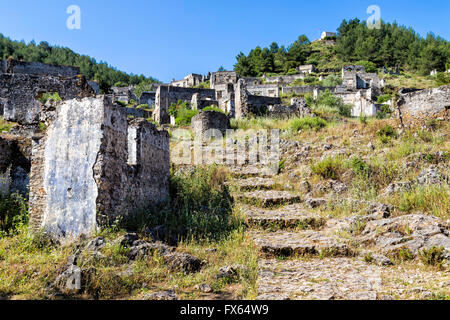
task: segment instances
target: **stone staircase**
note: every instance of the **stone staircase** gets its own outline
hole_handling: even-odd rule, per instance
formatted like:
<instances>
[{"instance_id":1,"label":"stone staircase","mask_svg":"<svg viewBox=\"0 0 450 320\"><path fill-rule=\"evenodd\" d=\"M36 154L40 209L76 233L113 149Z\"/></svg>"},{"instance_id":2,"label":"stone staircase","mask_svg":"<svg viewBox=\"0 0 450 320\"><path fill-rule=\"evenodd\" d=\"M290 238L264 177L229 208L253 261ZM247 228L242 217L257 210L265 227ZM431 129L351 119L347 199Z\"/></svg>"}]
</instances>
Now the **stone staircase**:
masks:
<instances>
[{"instance_id":1,"label":"stone staircase","mask_svg":"<svg viewBox=\"0 0 450 320\"><path fill-rule=\"evenodd\" d=\"M231 171L235 179L229 183L236 188L234 196L245 216L249 228L247 232L259 249L260 255L258 266L258 299L264 300L295 299L321 300L332 299L377 299L377 293L375 289L381 284L381 277L376 266L366 264L365 262L354 258L355 253L346 242L335 235L324 232L322 228L326 224L326 220L303 205L301 196L291 191L273 190L277 185L273 176L268 175L267 171L254 167L243 167Z\"/></svg>"}]
</instances>

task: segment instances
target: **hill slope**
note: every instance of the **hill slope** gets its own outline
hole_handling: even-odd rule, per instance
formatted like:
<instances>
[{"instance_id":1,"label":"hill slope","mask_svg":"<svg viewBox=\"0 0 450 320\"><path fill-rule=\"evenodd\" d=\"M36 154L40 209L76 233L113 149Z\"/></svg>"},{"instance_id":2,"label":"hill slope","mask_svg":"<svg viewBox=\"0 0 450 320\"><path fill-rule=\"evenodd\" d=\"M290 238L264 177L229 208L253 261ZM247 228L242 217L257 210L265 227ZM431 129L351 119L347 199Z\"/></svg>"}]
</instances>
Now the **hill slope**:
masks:
<instances>
[{"instance_id":1,"label":"hill slope","mask_svg":"<svg viewBox=\"0 0 450 320\"><path fill-rule=\"evenodd\" d=\"M135 75L125 73L114 68L102 61L98 62L93 58L86 55L81 55L74 52L70 49L65 47L52 46L46 42L42 42L38 45L33 41L27 44L24 42L14 41L0 34L0 58L5 59L12 57L15 59L22 59L29 62L38 62L50 64L65 65L80 67L81 73L89 79L98 81L102 90L104 90L116 84L125 85L137 85L143 83L153 83L158 81L152 77L148 78L143 75Z\"/></svg>"}]
</instances>

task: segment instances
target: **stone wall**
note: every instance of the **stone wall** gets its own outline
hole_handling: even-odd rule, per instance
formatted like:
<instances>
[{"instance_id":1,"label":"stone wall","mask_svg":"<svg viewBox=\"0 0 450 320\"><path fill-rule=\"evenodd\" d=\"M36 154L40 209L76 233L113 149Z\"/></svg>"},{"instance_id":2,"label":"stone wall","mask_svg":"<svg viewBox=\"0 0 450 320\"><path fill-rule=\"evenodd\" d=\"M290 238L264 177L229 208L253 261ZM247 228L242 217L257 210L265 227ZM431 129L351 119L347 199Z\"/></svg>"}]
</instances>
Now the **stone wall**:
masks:
<instances>
[{"instance_id":1,"label":"stone wall","mask_svg":"<svg viewBox=\"0 0 450 320\"><path fill-rule=\"evenodd\" d=\"M293 87L285 86L282 87L282 93L284 94L288 94L292 93L299 94L314 93L315 90L318 90L319 92L324 91L328 89L332 92L334 92L336 88L334 87L325 87L317 85L308 86L304 85L306 86L297 86Z\"/></svg>"},{"instance_id":2,"label":"stone wall","mask_svg":"<svg viewBox=\"0 0 450 320\"><path fill-rule=\"evenodd\" d=\"M269 77L265 77L264 79L265 83L274 83L280 85L289 84L299 79L304 79L306 75L302 74L298 74L296 75L286 75Z\"/></svg>"},{"instance_id":3,"label":"stone wall","mask_svg":"<svg viewBox=\"0 0 450 320\"><path fill-rule=\"evenodd\" d=\"M207 107L211 106L215 106L219 107L219 102L215 100L205 99L200 99L198 93L196 93L192 96L191 103L191 109L196 110L201 110Z\"/></svg>"},{"instance_id":4,"label":"stone wall","mask_svg":"<svg viewBox=\"0 0 450 320\"><path fill-rule=\"evenodd\" d=\"M450 85L448 85L437 88L417 91L413 92L405 93L401 95L397 104L402 117L406 121L420 121L425 119L442 117L448 120L450 105Z\"/></svg>"},{"instance_id":5,"label":"stone wall","mask_svg":"<svg viewBox=\"0 0 450 320\"><path fill-rule=\"evenodd\" d=\"M279 97L279 86L275 84L255 85L251 85L247 84L247 88L248 92L252 95L262 96L275 97Z\"/></svg>"},{"instance_id":6,"label":"stone wall","mask_svg":"<svg viewBox=\"0 0 450 320\"><path fill-rule=\"evenodd\" d=\"M3 195L16 192L20 193L25 196L28 194L28 182L29 184L28 174L30 167L30 162L22 152L16 140L10 139L0 136L0 195Z\"/></svg>"},{"instance_id":7,"label":"stone wall","mask_svg":"<svg viewBox=\"0 0 450 320\"><path fill-rule=\"evenodd\" d=\"M211 129L216 129L220 131L224 134L226 130L231 128L230 121L228 117L224 114L220 112L212 111L200 111L199 114L192 118L191 122L191 126L195 136L202 135L207 131Z\"/></svg>"},{"instance_id":8,"label":"stone wall","mask_svg":"<svg viewBox=\"0 0 450 320\"><path fill-rule=\"evenodd\" d=\"M27 62L15 60L0 60L1 70L2 73L15 74L23 74L44 76L67 77L74 77L80 74L80 69L77 67L68 66L52 65L40 63L32 62Z\"/></svg>"},{"instance_id":9,"label":"stone wall","mask_svg":"<svg viewBox=\"0 0 450 320\"><path fill-rule=\"evenodd\" d=\"M113 221L119 216L135 212L138 208L148 207L166 199L169 191L169 138L167 132L157 130L155 126L142 120L133 120L128 124L127 113L124 107L113 103L111 98L106 96L94 98L75 99L58 103L46 112L47 128L46 133L34 138L30 186L30 224L34 230L43 228L58 236L74 236L91 233L98 226Z\"/></svg>"},{"instance_id":10,"label":"stone wall","mask_svg":"<svg viewBox=\"0 0 450 320\"><path fill-rule=\"evenodd\" d=\"M162 85L158 87L156 93L155 102L154 121L160 124L166 124L170 123L170 117L168 113L169 108L171 104L176 103L180 100L184 102L188 102L191 103L194 94L198 94L198 99L203 100L201 99L208 100L206 99L215 100L215 90L209 89L185 88L179 87L175 87L168 85Z\"/></svg>"},{"instance_id":11,"label":"stone wall","mask_svg":"<svg viewBox=\"0 0 450 320\"><path fill-rule=\"evenodd\" d=\"M232 83L230 84L236 84L239 78L239 77L236 72L232 71L225 71L223 72L216 72L211 74L210 83L210 85L211 89L215 89L216 85L220 85Z\"/></svg>"},{"instance_id":12,"label":"stone wall","mask_svg":"<svg viewBox=\"0 0 450 320\"><path fill-rule=\"evenodd\" d=\"M155 105L156 92L143 92L140 97L139 102L139 104L148 104L150 108Z\"/></svg>"},{"instance_id":13,"label":"stone wall","mask_svg":"<svg viewBox=\"0 0 450 320\"><path fill-rule=\"evenodd\" d=\"M41 108L41 104L38 100L44 93L51 92L57 92L63 100L87 96L95 94L83 76L79 76L68 78L49 76L42 76L23 74L0 74L0 96L4 109L3 113L5 120L9 121L18 122L21 124L35 124L39 122L39 113Z\"/></svg>"}]
</instances>

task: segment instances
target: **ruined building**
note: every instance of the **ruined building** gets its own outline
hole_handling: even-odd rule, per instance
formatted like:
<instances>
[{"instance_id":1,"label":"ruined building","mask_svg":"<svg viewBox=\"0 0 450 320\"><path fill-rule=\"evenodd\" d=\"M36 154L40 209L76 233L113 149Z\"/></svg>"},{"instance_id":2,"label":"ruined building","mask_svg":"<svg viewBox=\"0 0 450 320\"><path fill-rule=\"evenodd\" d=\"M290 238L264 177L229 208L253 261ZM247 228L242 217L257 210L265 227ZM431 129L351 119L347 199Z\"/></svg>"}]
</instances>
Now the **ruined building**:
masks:
<instances>
[{"instance_id":1,"label":"ruined building","mask_svg":"<svg viewBox=\"0 0 450 320\"><path fill-rule=\"evenodd\" d=\"M43 94L51 92L58 93L62 100L78 97L82 97L93 93L93 89L89 85L84 77L79 74L79 69L74 67L63 67L48 65L37 63L28 63L12 60L1 61L0 86L0 113L6 120L30 125L39 123L39 115L41 105L39 101Z\"/></svg>"},{"instance_id":2,"label":"ruined building","mask_svg":"<svg viewBox=\"0 0 450 320\"><path fill-rule=\"evenodd\" d=\"M416 122L421 122L425 119L434 118L440 118L447 121L450 120L450 85L446 85L438 88L421 90L416 90L409 92L400 92L400 96L396 104L396 109L394 104L392 107L396 112L396 116L400 118L404 123L408 124Z\"/></svg>"},{"instance_id":3,"label":"ruined building","mask_svg":"<svg viewBox=\"0 0 450 320\"><path fill-rule=\"evenodd\" d=\"M76 236L80 234L90 233L103 224L113 222L116 218L156 204L167 199L169 191L169 137L167 131L158 131L155 126L142 119L131 119L128 115L128 109L114 102L115 96L95 96L92 89L77 68L56 66L3 60L0 78L0 99L5 119L18 123L11 131L0 135L0 195L18 191L26 195L29 190L30 208L30 224L34 230L43 229L60 236ZM38 99L47 92L57 92L63 101L49 100L45 105Z\"/></svg>"},{"instance_id":4,"label":"ruined building","mask_svg":"<svg viewBox=\"0 0 450 320\"><path fill-rule=\"evenodd\" d=\"M171 83L172 86L187 88L194 87L199 85L203 82L204 82L210 79L206 76L205 76L198 74L192 74L194 73L187 75L183 80L173 81Z\"/></svg>"},{"instance_id":5,"label":"ruined building","mask_svg":"<svg viewBox=\"0 0 450 320\"><path fill-rule=\"evenodd\" d=\"M168 197L169 187L169 137L167 131L158 131L155 126L141 119L128 121L125 108L112 102L111 96L98 96L89 98L68 100L48 107L43 113L48 126L45 133L34 138L30 182L30 224L35 229L43 228L61 236L73 236L92 232L96 226L113 222L117 217L133 213L138 209L143 209L163 201Z\"/></svg>"},{"instance_id":6,"label":"ruined building","mask_svg":"<svg viewBox=\"0 0 450 320\"><path fill-rule=\"evenodd\" d=\"M157 88L155 99L155 109L153 114L153 118L157 123L162 124L169 124L170 122L169 107L173 104L175 104L179 101L187 102L191 103L193 98L194 94L197 94L197 101L204 100L215 101L215 90L209 89L202 89L190 88L176 87L169 85L162 85Z\"/></svg>"}]
</instances>

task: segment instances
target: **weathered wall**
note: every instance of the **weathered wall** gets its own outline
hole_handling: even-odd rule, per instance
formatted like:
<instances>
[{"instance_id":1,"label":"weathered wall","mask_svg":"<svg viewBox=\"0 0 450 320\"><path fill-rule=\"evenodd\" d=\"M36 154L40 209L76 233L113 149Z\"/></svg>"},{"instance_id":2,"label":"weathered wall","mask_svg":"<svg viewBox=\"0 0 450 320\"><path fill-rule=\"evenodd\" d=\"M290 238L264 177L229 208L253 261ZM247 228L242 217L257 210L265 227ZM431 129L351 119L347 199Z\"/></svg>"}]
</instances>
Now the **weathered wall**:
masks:
<instances>
[{"instance_id":1,"label":"weathered wall","mask_svg":"<svg viewBox=\"0 0 450 320\"><path fill-rule=\"evenodd\" d=\"M265 77L264 79L266 83L273 83L281 85L286 84L288 84L293 82L296 80L305 78L305 75L303 74L298 74L296 75L286 75L270 77Z\"/></svg>"},{"instance_id":2,"label":"weathered wall","mask_svg":"<svg viewBox=\"0 0 450 320\"><path fill-rule=\"evenodd\" d=\"M223 72L216 72L211 74L210 83L210 85L211 89L215 89L216 85L232 84L236 84L239 78L236 72L232 71L225 71Z\"/></svg>"},{"instance_id":3,"label":"weathered wall","mask_svg":"<svg viewBox=\"0 0 450 320\"><path fill-rule=\"evenodd\" d=\"M215 106L219 107L219 102L215 100L205 99L200 99L198 93L196 93L192 96L191 103L191 109L196 110L201 110L207 107L211 106Z\"/></svg>"},{"instance_id":4,"label":"weathered wall","mask_svg":"<svg viewBox=\"0 0 450 320\"><path fill-rule=\"evenodd\" d=\"M11 193L18 192L26 196L28 193L28 185L29 181L27 172L29 172L30 166L30 162L22 152L16 140L0 136L0 195Z\"/></svg>"},{"instance_id":5,"label":"weathered wall","mask_svg":"<svg viewBox=\"0 0 450 320\"><path fill-rule=\"evenodd\" d=\"M128 125L126 108L112 103L110 97L101 96L97 98L74 99L57 104L55 113L48 125L45 135L35 138L33 145L33 156L30 186L30 223L34 229L44 228L59 236L74 236L92 232L97 225L114 221L118 216L133 212L145 205L155 204L165 199L168 194L169 160L168 137L167 132L159 132L151 123L140 124L142 120L133 120L132 124Z\"/></svg>"},{"instance_id":6,"label":"weathered wall","mask_svg":"<svg viewBox=\"0 0 450 320\"><path fill-rule=\"evenodd\" d=\"M285 86L282 87L282 92L283 94L287 94L294 93L299 94L314 93L315 90L318 90L319 92L324 91L328 89L332 92L334 92L336 88L334 87L325 87L316 85L310 86L305 86L297 86L293 87Z\"/></svg>"},{"instance_id":7,"label":"weathered wall","mask_svg":"<svg viewBox=\"0 0 450 320\"><path fill-rule=\"evenodd\" d=\"M228 117L224 114L220 112L212 111L200 111L196 116L192 118L191 125L193 131L195 136L202 135L209 129L216 129L220 131L224 134L226 130L231 128L230 121Z\"/></svg>"},{"instance_id":8,"label":"weathered wall","mask_svg":"<svg viewBox=\"0 0 450 320\"><path fill-rule=\"evenodd\" d=\"M446 85L438 88L424 90L406 93L401 95L397 105L400 110L404 120L419 121L425 119L438 117L442 116L448 119L448 115L450 108L450 85Z\"/></svg>"},{"instance_id":9,"label":"weathered wall","mask_svg":"<svg viewBox=\"0 0 450 320\"><path fill-rule=\"evenodd\" d=\"M140 97L139 102L139 104L148 104L150 108L155 105L156 92L143 92Z\"/></svg>"},{"instance_id":10,"label":"weathered wall","mask_svg":"<svg viewBox=\"0 0 450 320\"><path fill-rule=\"evenodd\" d=\"M22 74L0 74L0 97L2 100L4 108L4 120L17 122L21 124L35 124L39 122L39 113L41 109L41 103L37 100L43 93L52 92L57 92L63 100L92 95L93 91L83 76L78 76L70 78L65 78L50 76L41 76Z\"/></svg>"},{"instance_id":11,"label":"weathered wall","mask_svg":"<svg viewBox=\"0 0 450 320\"><path fill-rule=\"evenodd\" d=\"M166 124L170 123L170 117L168 113L168 109L172 103L176 103L180 100L182 101L191 103L194 94L198 94L198 100L205 99L215 100L215 90L209 89L186 88L169 86L170 85L163 85L157 88L155 102L154 120L158 123L162 124Z\"/></svg>"},{"instance_id":12,"label":"weathered wall","mask_svg":"<svg viewBox=\"0 0 450 320\"><path fill-rule=\"evenodd\" d=\"M56 65L52 65L40 63L32 62L27 62L15 60L0 60L1 69L2 73L15 74L24 74L44 76L68 77L72 77L76 76L80 74L80 69L77 67Z\"/></svg>"},{"instance_id":13,"label":"weathered wall","mask_svg":"<svg viewBox=\"0 0 450 320\"><path fill-rule=\"evenodd\" d=\"M279 97L279 86L275 84L266 84L264 85L247 85L247 91L252 95L264 96L273 97Z\"/></svg>"}]
</instances>

